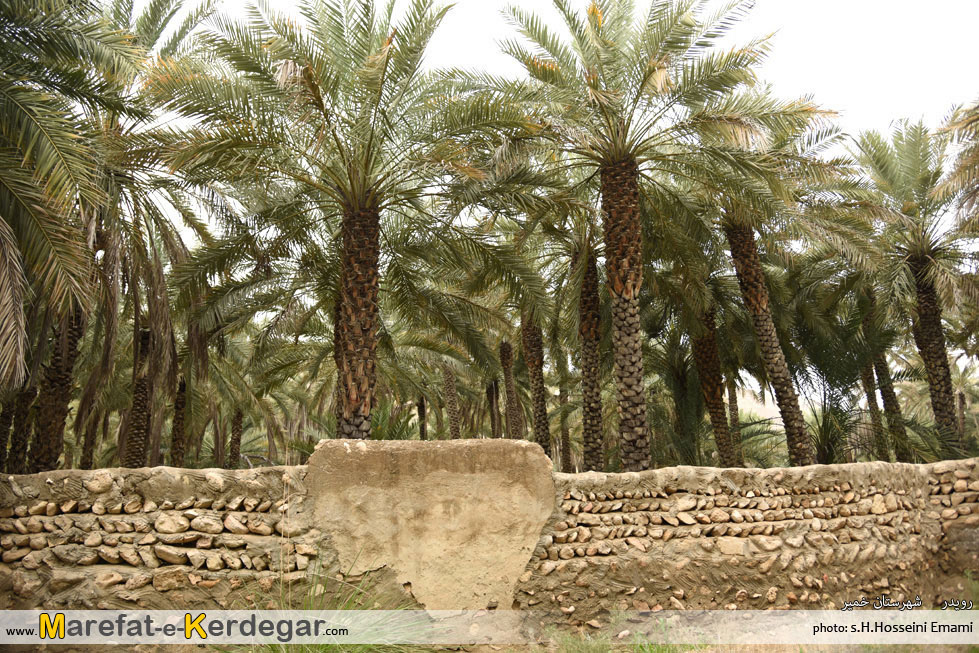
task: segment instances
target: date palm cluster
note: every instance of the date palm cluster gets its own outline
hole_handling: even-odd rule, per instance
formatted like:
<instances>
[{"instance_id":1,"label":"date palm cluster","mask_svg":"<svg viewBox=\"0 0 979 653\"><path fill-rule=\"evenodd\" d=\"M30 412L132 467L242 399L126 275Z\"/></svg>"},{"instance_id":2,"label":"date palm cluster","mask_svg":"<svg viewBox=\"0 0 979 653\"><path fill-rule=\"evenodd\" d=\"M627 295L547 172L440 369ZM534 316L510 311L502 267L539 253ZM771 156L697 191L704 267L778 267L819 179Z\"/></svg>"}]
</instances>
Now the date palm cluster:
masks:
<instances>
[{"instance_id":1,"label":"date palm cluster","mask_svg":"<svg viewBox=\"0 0 979 653\"><path fill-rule=\"evenodd\" d=\"M897 120L891 133L844 134L813 99L782 99L758 74L772 47L766 38L731 46L729 35L752 3L699 0L553 0L556 24L514 4L500 46L521 68L520 75L430 67L425 54L449 8L428 0L299 0L291 11L257 0L231 15L212 0L10 0L0 10L0 421L0 469L9 473L119 465L244 466L302 462L318 439L522 438L537 442L561 470L639 471L667 464L760 466L877 460L924 461L974 454L979 434L979 256L979 109L964 106L938 128Z\"/></svg>"}]
</instances>

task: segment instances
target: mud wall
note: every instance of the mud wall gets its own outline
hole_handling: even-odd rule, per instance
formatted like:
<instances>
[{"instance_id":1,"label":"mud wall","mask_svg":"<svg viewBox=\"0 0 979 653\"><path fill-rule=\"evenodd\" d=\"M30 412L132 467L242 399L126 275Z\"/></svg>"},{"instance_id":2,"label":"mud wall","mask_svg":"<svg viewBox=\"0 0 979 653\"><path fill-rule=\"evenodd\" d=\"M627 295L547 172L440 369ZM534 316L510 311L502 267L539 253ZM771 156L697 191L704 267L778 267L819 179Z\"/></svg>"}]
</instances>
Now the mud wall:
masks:
<instances>
[{"instance_id":1,"label":"mud wall","mask_svg":"<svg viewBox=\"0 0 979 653\"><path fill-rule=\"evenodd\" d=\"M6 477L0 483L0 608L275 608L307 602L313 576L339 587L357 585L351 579L373 578L370 591L390 598L382 607L534 609L545 621L600 628L615 610L812 608L831 609L864 593L939 602L950 578L979 567L979 472L976 459L924 465L874 463L767 470L731 470L683 467L628 474L556 474L538 446L519 441L481 440L436 442L322 441L306 466L236 471L161 469L65 471Z\"/></svg>"}]
</instances>

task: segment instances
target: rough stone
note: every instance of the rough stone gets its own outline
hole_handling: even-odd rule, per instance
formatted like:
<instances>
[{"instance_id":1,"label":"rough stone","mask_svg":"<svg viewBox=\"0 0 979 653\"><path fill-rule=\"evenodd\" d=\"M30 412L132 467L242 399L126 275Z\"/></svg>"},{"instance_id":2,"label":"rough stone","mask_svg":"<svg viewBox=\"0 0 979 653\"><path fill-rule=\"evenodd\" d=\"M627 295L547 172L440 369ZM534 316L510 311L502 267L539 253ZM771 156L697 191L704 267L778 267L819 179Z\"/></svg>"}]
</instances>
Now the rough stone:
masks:
<instances>
[{"instance_id":1,"label":"rough stone","mask_svg":"<svg viewBox=\"0 0 979 653\"><path fill-rule=\"evenodd\" d=\"M164 534L174 534L186 531L190 528L190 521L182 515L169 513L161 513L154 523L155 530Z\"/></svg>"}]
</instances>

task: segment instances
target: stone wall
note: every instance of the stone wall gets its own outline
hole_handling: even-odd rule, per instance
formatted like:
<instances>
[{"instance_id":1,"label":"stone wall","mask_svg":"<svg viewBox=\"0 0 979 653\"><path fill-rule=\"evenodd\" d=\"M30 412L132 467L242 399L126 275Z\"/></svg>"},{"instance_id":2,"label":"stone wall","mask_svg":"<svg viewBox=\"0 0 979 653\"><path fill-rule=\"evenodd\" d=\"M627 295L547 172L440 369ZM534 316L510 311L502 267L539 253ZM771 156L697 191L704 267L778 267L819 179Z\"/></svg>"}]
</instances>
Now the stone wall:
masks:
<instances>
[{"instance_id":1,"label":"stone wall","mask_svg":"<svg viewBox=\"0 0 979 653\"><path fill-rule=\"evenodd\" d=\"M0 543L3 565L0 569L0 608L58 607L100 609L165 609L173 606L228 607L227 600L232 591L241 589L239 605L266 606L262 598L274 585L302 580L312 559L320 555L319 535L303 517L305 467L275 467L235 472L220 470L181 470L165 467L149 469L109 469L90 472L59 471L29 476L12 476L0 485Z\"/></svg>"},{"instance_id":2,"label":"stone wall","mask_svg":"<svg viewBox=\"0 0 979 653\"><path fill-rule=\"evenodd\" d=\"M538 446L519 441L481 440L430 442L322 441L307 465L238 471L161 469L66 471L8 477L0 485L0 608L273 608L304 604L314 574L338 588L368 576L377 582L370 589L405 607L534 609L545 622L601 627L613 610L806 608L831 609L854 597L887 593L896 599L920 597L927 606L946 598L949 578L961 580L964 570L979 568L979 472L976 459L924 465L874 463L765 470L678 467L633 474L555 474Z\"/></svg>"},{"instance_id":3,"label":"stone wall","mask_svg":"<svg viewBox=\"0 0 979 653\"><path fill-rule=\"evenodd\" d=\"M861 593L922 594L921 579L935 563L941 539L941 524L927 515L931 472L924 466L876 463L763 470L678 467L635 474L556 474L560 501L535 551L536 559L522 578L515 604L587 622L614 610L807 608L832 609Z\"/></svg>"}]
</instances>

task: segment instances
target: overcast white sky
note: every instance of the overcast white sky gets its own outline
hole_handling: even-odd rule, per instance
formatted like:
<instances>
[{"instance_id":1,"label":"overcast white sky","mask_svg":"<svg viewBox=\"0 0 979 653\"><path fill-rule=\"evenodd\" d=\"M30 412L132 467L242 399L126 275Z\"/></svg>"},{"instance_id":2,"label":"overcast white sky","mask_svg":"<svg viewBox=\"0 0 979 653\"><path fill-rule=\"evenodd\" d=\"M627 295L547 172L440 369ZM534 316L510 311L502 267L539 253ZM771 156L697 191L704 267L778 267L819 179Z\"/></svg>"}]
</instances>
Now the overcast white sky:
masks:
<instances>
[{"instance_id":1,"label":"overcast white sky","mask_svg":"<svg viewBox=\"0 0 979 653\"><path fill-rule=\"evenodd\" d=\"M953 106L979 100L979 67L976 52L979 0L755 0L755 8L733 33L732 44L773 33L774 50L762 71L763 78L772 83L777 93L787 98L810 95L825 108L838 111L842 128L852 134L870 128L886 131L893 120L900 118L923 119L932 127L939 125ZM456 0L429 48L429 65L434 68L458 66L516 75L520 68L499 50L498 41L514 34L501 13L511 3L541 15L558 30L561 23L549 0ZM223 8L231 14L243 15L240 0L225 0ZM291 13L295 0L271 0L276 9ZM586 7L590 0L570 0L572 6ZM648 0L634 0L639 8L647 7Z\"/></svg>"},{"instance_id":2,"label":"overcast white sky","mask_svg":"<svg viewBox=\"0 0 979 653\"><path fill-rule=\"evenodd\" d=\"M953 105L979 100L979 67L976 55L979 0L757 0L755 8L735 33L739 42L774 32L774 50L762 73L780 95L790 97L811 94L822 106L839 112L841 125L850 133L869 128L885 130L895 117L924 118L929 125L937 126ZM500 53L496 43L511 31L501 16L501 9L511 3L505 0L457 0L431 45L430 56L432 66L462 66L516 74L516 64ZM516 4L549 17L558 25L550 0L521 0ZM584 7L590 0L580 0L576 3ZM648 6L641 0L636 0L637 6Z\"/></svg>"}]
</instances>

